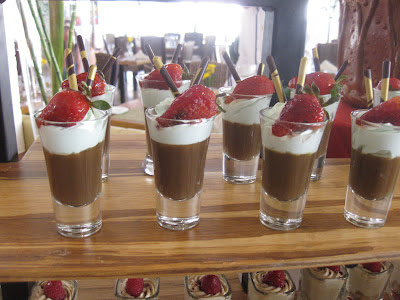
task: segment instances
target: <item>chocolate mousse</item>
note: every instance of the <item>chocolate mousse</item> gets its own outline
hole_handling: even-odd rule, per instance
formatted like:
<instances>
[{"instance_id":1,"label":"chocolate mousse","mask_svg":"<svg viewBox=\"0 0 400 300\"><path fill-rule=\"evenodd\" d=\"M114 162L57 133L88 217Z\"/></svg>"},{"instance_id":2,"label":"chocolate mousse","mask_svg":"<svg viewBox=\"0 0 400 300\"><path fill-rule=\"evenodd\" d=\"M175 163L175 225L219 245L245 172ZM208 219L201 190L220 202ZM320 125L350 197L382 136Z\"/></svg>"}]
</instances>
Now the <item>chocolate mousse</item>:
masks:
<instances>
[{"instance_id":1,"label":"chocolate mousse","mask_svg":"<svg viewBox=\"0 0 400 300\"><path fill-rule=\"evenodd\" d=\"M62 280L61 283L63 288L65 292L65 298L62 300L76 300L77 298L77 282L73 280ZM44 293L44 289L46 285L49 281L42 281L35 283L36 284L32 287L31 294L29 300L48 300L48 299Z\"/></svg>"},{"instance_id":2,"label":"chocolate mousse","mask_svg":"<svg viewBox=\"0 0 400 300\"><path fill-rule=\"evenodd\" d=\"M118 279L116 283L115 288L114 294L117 300L118 299L146 299L157 300L159 295L160 278L143 278L144 284L143 289L139 296L136 297L132 296L128 293L126 288L128 279L126 278L124 279Z\"/></svg>"},{"instance_id":3,"label":"chocolate mousse","mask_svg":"<svg viewBox=\"0 0 400 300\"><path fill-rule=\"evenodd\" d=\"M248 300L290 300L294 299L295 295L296 287L288 272L284 271L285 277L284 285L281 287L277 287L272 285L268 283L264 283L263 280L268 271L262 271L261 272L249 273L248 288Z\"/></svg>"},{"instance_id":4,"label":"chocolate mousse","mask_svg":"<svg viewBox=\"0 0 400 300\"><path fill-rule=\"evenodd\" d=\"M202 275L186 276L184 280L185 288L185 300L200 300L204 299L223 300L230 300L232 293L231 288L225 276L221 274L222 275L215 275L220 279L221 287L220 291L214 294L208 294L202 290L201 285L202 278L207 275Z\"/></svg>"}]
</instances>

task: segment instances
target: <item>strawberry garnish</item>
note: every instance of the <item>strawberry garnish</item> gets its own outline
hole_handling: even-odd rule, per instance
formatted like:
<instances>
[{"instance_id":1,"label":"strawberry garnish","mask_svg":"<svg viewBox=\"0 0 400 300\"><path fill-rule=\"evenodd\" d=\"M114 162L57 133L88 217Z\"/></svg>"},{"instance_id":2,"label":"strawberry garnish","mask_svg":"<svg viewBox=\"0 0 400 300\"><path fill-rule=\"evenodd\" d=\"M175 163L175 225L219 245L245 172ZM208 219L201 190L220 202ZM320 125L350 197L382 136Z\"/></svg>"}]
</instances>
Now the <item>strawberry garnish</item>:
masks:
<instances>
[{"instance_id":1,"label":"strawberry garnish","mask_svg":"<svg viewBox=\"0 0 400 300\"><path fill-rule=\"evenodd\" d=\"M217 111L218 107L215 101L216 100L216 96L211 90L204 86L200 85L194 85L187 90L182 94L175 99L167 110L157 119L160 125L164 127L171 126L175 124L175 122L169 120L193 120L205 118L207 119L213 117Z\"/></svg>"},{"instance_id":2,"label":"strawberry garnish","mask_svg":"<svg viewBox=\"0 0 400 300\"><path fill-rule=\"evenodd\" d=\"M362 264L363 267L371 272L378 273L380 272L381 268L381 263L379 262L375 262L371 263L366 263Z\"/></svg>"},{"instance_id":3,"label":"strawberry garnish","mask_svg":"<svg viewBox=\"0 0 400 300\"><path fill-rule=\"evenodd\" d=\"M325 267L331 270L336 273L339 273L340 271L340 266L339 265L335 266L331 266Z\"/></svg>"},{"instance_id":4,"label":"strawberry garnish","mask_svg":"<svg viewBox=\"0 0 400 300\"><path fill-rule=\"evenodd\" d=\"M245 79L239 82L236 86L232 94L243 95L262 95L273 94L275 91L273 83L268 77L261 75L257 75Z\"/></svg>"},{"instance_id":5,"label":"strawberry garnish","mask_svg":"<svg viewBox=\"0 0 400 300\"><path fill-rule=\"evenodd\" d=\"M220 292L222 287L221 286L221 282L218 276L214 275L206 275L202 277L200 284L200 289L204 292L209 295L214 295Z\"/></svg>"},{"instance_id":6,"label":"strawberry garnish","mask_svg":"<svg viewBox=\"0 0 400 300\"><path fill-rule=\"evenodd\" d=\"M320 91L320 95L323 95L330 94L332 89L335 84L335 82L334 78L330 75L326 73L320 72L315 72L306 75L305 82L304 84L307 85L312 86L312 82L316 84ZM293 78L292 78L289 83L289 88L294 89L296 89L297 81L297 76Z\"/></svg>"},{"instance_id":7,"label":"strawberry garnish","mask_svg":"<svg viewBox=\"0 0 400 300\"><path fill-rule=\"evenodd\" d=\"M395 126L400 126L400 96L390 99L371 109L362 115L360 119L374 123L389 123Z\"/></svg>"},{"instance_id":8,"label":"strawberry garnish","mask_svg":"<svg viewBox=\"0 0 400 300\"><path fill-rule=\"evenodd\" d=\"M52 300L64 300L66 296L66 294L61 281L48 281L45 285L43 290L44 294L47 298L49 298Z\"/></svg>"},{"instance_id":9,"label":"strawberry garnish","mask_svg":"<svg viewBox=\"0 0 400 300\"><path fill-rule=\"evenodd\" d=\"M262 281L262 282L271 286L282 288L285 286L286 282L286 277L284 271L280 270L276 270L274 271L270 271L267 273L265 275Z\"/></svg>"},{"instance_id":10,"label":"strawberry garnish","mask_svg":"<svg viewBox=\"0 0 400 300\"><path fill-rule=\"evenodd\" d=\"M143 291L144 287L144 282L143 278L130 278L132 279L128 279L126 285L126 292L130 295L134 297L138 297Z\"/></svg>"},{"instance_id":11,"label":"strawberry garnish","mask_svg":"<svg viewBox=\"0 0 400 300\"><path fill-rule=\"evenodd\" d=\"M144 88L151 88L163 90L167 90L169 89L162 76L159 71L156 69L144 78L146 80L142 83ZM173 64L168 64L164 65L171 77L175 84L178 88L182 85L182 75L183 71L181 66L178 64L171 63Z\"/></svg>"},{"instance_id":12,"label":"strawberry garnish","mask_svg":"<svg viewBox=\"0 0 400 300\"><path fill-rule=\"evenodd\" d=\"M98 95L103 95L105 92L106 83L98 73L96 73L95 78L92 85L91 93L91 97L100 96ZM79 89L82 93L84 90L83 86L82 88L82 83L86 81L87 77L87 72L85 72L78 75L77 76L77 81ZM63 90L69 88L69 84L68 80L66 80L62 83L61 87Z\"/></svg>"},{"instance_id":13,"label":"strawberry garnish","mask_svg":"<svg viewBox=\"0 0 400 300\"><path fill-rule=\"evenodd\" d=\"M389 90L392 91L399 91L400 89L400 80L396 78L389 78ZM381 90L382 80L378 82L377 89L380 90Z\"/></svg>"}]
</instances>

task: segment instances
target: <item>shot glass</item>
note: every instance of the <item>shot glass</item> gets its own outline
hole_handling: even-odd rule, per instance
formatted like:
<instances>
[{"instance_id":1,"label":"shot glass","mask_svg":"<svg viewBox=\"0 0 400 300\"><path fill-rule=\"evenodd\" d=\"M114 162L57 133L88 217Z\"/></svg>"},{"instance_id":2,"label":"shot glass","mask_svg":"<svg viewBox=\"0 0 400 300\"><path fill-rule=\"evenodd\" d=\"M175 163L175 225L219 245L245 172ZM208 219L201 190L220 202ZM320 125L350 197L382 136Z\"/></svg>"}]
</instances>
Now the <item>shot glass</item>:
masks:
<instances>
[{"instance_id":1,"label":"shot glass","mask_svg":"<svg viewBox=\"0 0 400 300\"><path fill-rule=\"evenodd\" d=\"M187 300L205 300L207 299L230 300L232 296L232 291L228 281L224 274L220 274L222 275L217 275L221 282L221 291L215 295L211 295L207 294L200 289L200 284L201 280L204 275L185 276L184 281L184 290L185 288L184 299Z\"/></svg>"},{"instance_id":2,"label":"shot glass","mask_svg":"<svg viewBox=\"0 0 400 300\"><path fill-rule=\"evenodd\" d=\"M347 269L349 276L346 285L346 289L349 296L355 299L372 300L383 299L386 288L389 283L389 278L393 270L393 266L390 262L382 263L382 271L378 273L371 272L365 268L361 265L357 265L356 267Z\"/></svg>"},{"instance_id":3,"label":"shot glass","mask_svg":"<svg viewBox=\"0 0 400 300\"><path fill-rule=\"evenodd\" d=\"M227 94L221 100L221 105L225 111L222 115L223 123L223 179L228 182L236 184L249 184L255 182L261 146L261 133L259 112L263 109L269 107L270 102L272 95L258 96L239 95L228 93L224 90L220 88L220 92L224 92Z\"/></svg>"},{"instance_id":4,"label":"shot glass","mask_svg":"<svg viewBox=\"0 0 400 300\"><path fill-rule=\"evenodd\" d=\"M144 288L142 294L137 297L134 297L130 295L126 292L126 284L128 279L126 278L124 279L119 279L116 281L114 294L116 300L135 299L137 299L158 300L159 296L160 283L160 279L158 278L144 278Z\"/></svg>"},{"instance_id":5,"label":"shot glass","mask_svg":"<svg viewBox=\"0 0 400 300\"><path fill-rule=\"evenodd\" d=\"M348 278L348 273L345 267L341 267L341 273L336 273L331 270L327 268L318 268L302 269L300 275L300 283L299 290L302 300L332 300L343 299L346 292L345 285Z\"/></svg>"},{"instance_id":6,"label":"shot glass","mask_svg":"<svg viewBox=\"0 0 400 300\"><path fill-rule=\"evenodd\" d=\"M38 128L45 158L50 188L52 197L57 229L61 235L69 237L87 237L100 230L102 223L100 199L102 188L102 160L104 148L104 142L108 119L108 112L96 110L92 119L76 122L62 122L46 121L40 117L41 111L35 114L35 118Z\"/></svg>"},{"instance_id":7,"label":"shot glass","mask_svg":"<svg viewBox=\"0 0 400 300\"><path fill-rule=\"evenodd\" d=\"M61 280L66 296L63 300L77 300L78 298L77 293L78 295L78 286L77 281L73 280ZM29 300L40 300L47 299L44 294L44 288L46 284L49 281L41 281L35 283L31 290L31 294L30 295Z\"/></svg>"},{"instance_id":8,"label":"shot glass","mask_svg":"<svg viewBox=\"0 0 400 300\"><path fill-rule=\"evenodd\" d=\"M400 168L400 126L393 126L389 124L384 124L372 123L359 118L367 111L365 110L358 110L351 113L352 131L352 149L350 169L344 213L345 219L354 225L367 228L376 228L384 226L387 217L397 180Z\"/></svg>"},{"instance_id":9,"label":"shot glass","mask_svg":"<svg viewBox=\"0 0 400 300\"><path fill-rule=\"evenodd\" d=\"M397 296L397 298L400 298L400 261L392 261L393 267L394 265L393 271L390 277L390 286L392 293L393 294Z\"/></svg>"},{"instance_id":10,"label":"shot glass","mask_svg":"<svg viewBox=\"0 0 400 300\"><path fill-rule=\"evenodd\" d=\"M376 88L373 89L374 93L373 104L374 107L380 104L381 104L381 90ZM395 97L400 96L400 91L388 91L388 100Z\"/></svg>"},{"instance_id":11,"label":"shot glass","mask_svg":"<svg viewBox=\"0 0 400 300\"><path fill-rule=\"evenodd\" d=\"M280 114L276 112L283 104L279 103L272 108L266 108L260 112L261 120L261 127L263 154L262 175L262 186L260 204L260 220L263 225L276 230L291 230L299 227L302 221L303 213L312 169L316 155L325 127L327 120L317 123L297 123L278 120ZM286 129L288 133L280 137L273 134L273 126L279 126Z\"/></svg>"},{"instance_id":12,"label":"shot glass","mask_svg":"<svg viewBox=\"0 0 400 300\"><path fill-rule=\"evenodd\" d=\"M214 117L208 119L186 120L171 120L158 117L154 108L150 108L146 110L147 123L153 152L155 186L157 191L156 196L156 205L157 221L160 226L168 229L177 230L183 230L191 228L198 224L200 216L201 194L203 186L204 170L209 140L213 124ZM159 121L168 123L170 125L166 127L161 126Z\"/></svg>"},{"instance_id":13,"label":"shot glass","mask_svg":"<svg viewBox=\"0 0 400 300\"><path fill-rule=\"evenodd\" d=\"M285 285L283 288L270 286L263 283L262 280L267 272L261 272L249 273L248 284L248 300L291 300L295 298L296 287L288 272L284 271L286 279Z\"/></svg>"},{"instance_id":14,"label":"shot glass","mask_svg":"<svg viewBox=\"0 0 400 300\"><path fill-rule=\"evenodd\" d=\"M167 98L171 98L173 96L164 81L146 80L145 77L149 74L141 74L136 76L137 83L138 83L140 98L145 112L146 108L152 107L158 104ZM143 171L147 174L153 176L154 172L151 144L148 129L147 119L145 117L145 127L146 141L147 149L146 156L142 164ZM178 89L181 94L190 87L190 80L183 80L181 81L175 82Z\"/></svg>"}]
</instances>

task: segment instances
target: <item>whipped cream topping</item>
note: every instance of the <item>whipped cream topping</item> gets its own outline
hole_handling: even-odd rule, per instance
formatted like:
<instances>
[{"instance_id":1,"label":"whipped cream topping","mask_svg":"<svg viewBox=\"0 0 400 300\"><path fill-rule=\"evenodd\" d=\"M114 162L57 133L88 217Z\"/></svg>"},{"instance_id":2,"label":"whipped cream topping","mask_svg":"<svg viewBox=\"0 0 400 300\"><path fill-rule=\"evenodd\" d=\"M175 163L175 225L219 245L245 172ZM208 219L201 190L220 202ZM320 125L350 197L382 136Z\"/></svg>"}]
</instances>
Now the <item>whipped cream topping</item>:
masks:
<instances>
[{"instance_id":1,"label":"whipped cream topping","mask_svg":"<svg viewBox=\"0 0 400 300\"><path fill-rule=\"evenodd\" d=\"M205 275L197 275L193 276L187 276L186 279L187 287L186 287L188 292L190 292L190 296L198 298L207 298L220 297L226 295L229 290L229 288L228 284L225 280L221 275L215 275L220 279L221 283L221 291L214 295L208 294L201 290L200 285L201 287L201 280Z\"/></svg>"},{"instance_id":2,"label":"whipped cream topping","mask_svg":"<svg viewBox=\"0 0 400 300\"><path fill-rule=\"evenodd\" d=\"M45 296L44 293L44 288L45 286L48 281L43 281L36 283L36 285L32 288L31 295L29 299L30 300L52 300L52 299ZM74 295L75 286L75 282L73 281L69 281L61 280L62 284L66 294L66 297L62 300L72 300Z\"/></svg>"},{"instance_id":3,"label":"whipped cream topping","mask_svg":"<svg viewBox=\"0 0 400 300\"><path fill-rule=\"evenodd\" d=\"M277 287L269 285L265 283L263 283L263 280L264 276L269 272L265 271L261 271L261 272L252 273L253 279L254 284L257 289L258 290L264 293L286 293L292 290L293 289L293 285L292 281L288 280L288 278L285 278L285 286L281 288L282 287Z\"/></svg>"},{"instance_id":4,"label":"whipped cream topping","mask_svg":"<svg viewBox=\"0 0 400 300\"><path fill-rule=\"evenodd\" d=\"M169 90L163 90L151 88L142 88L144 87L140 88L142 103L143 101L143 106L146 108L154 106L158 104L165 99L172 96L171 91ZM190 87L190 81L188 80L183 80L181 85L178 89L179 92L182 93Z\"/></svg>"},{"instance_id":5,"label":"whipped cream topping","mask_svg":"<svg viewBox=\"0 0 400 300\"><path fill-rule=\"evenodd\" d=\"M330 269L326 267L319 267L317 268L311 268L310 270L313 275L318 278L322 279L337 278L341 278L345 276L340 272L337 273Z\"/></svg>"},{"instance_id":6,"label":"whipped cream topping","mask_svg":"<svg viewBox=\"0 0 400 300\"><path fill-rule=\"evenodd\" d=\"M117 283L117 292L118 296L135 299L142 299L154 296L156 293L158 289L158 285L157 280L159 279L153 278L143 278L144 282L144 287L142 292L138 297L134 297L128 294L126 290L126 284L128 280L127 278L125 279L119 279Z\"/></svg>"}]
</instances>

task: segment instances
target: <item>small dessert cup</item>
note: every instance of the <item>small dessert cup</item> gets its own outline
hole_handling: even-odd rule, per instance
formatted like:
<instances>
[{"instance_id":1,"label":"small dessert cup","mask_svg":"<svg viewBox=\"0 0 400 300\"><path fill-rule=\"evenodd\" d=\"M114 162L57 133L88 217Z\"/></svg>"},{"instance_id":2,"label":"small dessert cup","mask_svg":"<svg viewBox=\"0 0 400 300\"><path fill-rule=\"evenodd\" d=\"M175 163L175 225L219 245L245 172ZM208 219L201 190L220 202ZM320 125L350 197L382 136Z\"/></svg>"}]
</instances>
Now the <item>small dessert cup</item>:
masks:
<instances>
[{"instance_id":1,"label":"small dessert cup","mask_svg":"<svg viewBox=\"0 0 400 300\"><path fill-rule=\"evenodd\" d=\"M337 273L325 267L326 268L318 268L302 269L301 272L299 291L303 300L339 300L344 298L346 290L345 285L348 278L348 274L345 268L341 267L340 273Z\"/></svg>"},{"instance_id":2,"label":"small dessert cup","mask_svg":"<svg viewBox=\"0 0 400 300\"><path fill-rule=\"evenodd\" d=\"M352 149L350 169L344 213L345 219L354 225L367 228L376 228L384 226L387 217L400 169L400 126L393 126L390 124L383 124L373 123L359 119L367 110L358 110L351 113L352 129Z\"/></svg>"},{"instance_id":3,"label":"small dessert cup","mask_svg":"<svg viewBox=\"0 0 400 300\"><path fill-rule=\"evenodd\" d=\"M374 107L380 104L381 104L381 90L376 88L373 89L374 93L373 104ZM395 97L400 96L400 91L388 91L388 100Z\"/></svg>"},{"instance_id":4,"label":"small dessert cup","mask_svg":"<svg viewBox=\"0 0 400 300\"><path fill-rule=\"evenodd\" d=\"M208 119L186 120L171 120L158 117L154 108L150 108L146 110L146 118L152 147L154 162L154 172L156 192L156 207L157 221L160 226L168 229L177 230L184 230L192 228L198 224L200 217L201 195L203 186L204 170L209 140L213 124L214 117ZM171 126L164 127L159 124L159 121L166 122Z\"/></svg>"},{"instance_id":5,"label":"small dessert cup","mask_svg":"<svg viewBox=\"0 0 400 300\"><path fill-rule=\"evenodd\" d=\"M389 283L389 278L393 270L393 266L391 262L386 262L382 264L381 272L372 272L365 268L360 264L353 268L349 268L347 269L349 276L346 285L346 289L349 296L355 299L372 300L383 299L386 288Z\"/></svg>"},{"instance_id":6,"label":"small dessert cup","mask_svg":"<svg viewBox=\"0 0 400 300\"><path fill-rule=\"evenodd\" d=\"M102 189L102 162L105 136L108 119L108 112L96 110L93 114L90 109L88 114L92 114L92 118L77 122L61 122L47 121L41 118L41 111L35 114L35 118L38 128L44 153L55 215L57 229L60 234L67 237L87 237L97 232L101 228L102 224L100 197Z\"/></svg>"},{"instance_id":7,"label":"small dessert cup","mask_svg":"<svg viewBox=\"0 0 400 300\"><path fill-rule=\"evenodd\" d=\"M390 286L392 293L393 294L397 295L398 298L400 298L400 261L392 261L393 267L394 265L393 271L390 277Z\"/></svg>"},{"instance_id":8,"label":"small dessert cup","mask_svg":"<svg viewBox=\"0 0 400 300\"><path fill-rule=\"evenodd\" d=\"M221 98L221 106L226 111L222 113L223 125L223 179L228 182L236 184L246 184L253 183L256 179L261 146L261 137L259 111L269 106L272 95L258 96L238 95L234 95L228 92L232 88L226 88L219 91L227 94Z\"/></svg>"},{"instance_id":9,"label":"small dessert cup","mask_svg":"<svg viewBox=\"0 0 400 300\"><path fill-rule=\"evenodd\" d=\"M78 295L78 286L77 281L73 280L61 280L62 284L66 294L66 297L62 300L77 300L78 298L77 293ZM42 300L47 299L45 295L44 294L44 288L46 284L49 281L41 281L35 283L31 290L31 294L30 295L29 300Z\"/></svg>"},{"instance_id":10,"label":"small dessert cup","mask_svg":"<svg viewBox=\"0 0 400 300\"><path fill-rule=\"evenodd\" d=\"M164 81L147 80L144 78L150 74L143 74L135 76L138 84L140 97L145 112L146 108L152 107L158 104L167 98L171 98L173 96ZM142 164L143 171L147 174L153 176L154 172L151 144L148 129L147 119L145 117L145 129L147 149L146 156ZM175 83L180 93L182 93L190 87L190 80L182 80Z\"/></svg>"},{"instance_id":11,"label":"small dessert cup","mask_svg":"<svg viewBox=\"0 0 400 300\"><path fill-rule=\"evenodd\" d=\"M301 225L311 173L316 155L327 121L316 123L299 123L283 121L279 120L279 126L287 129L288 134L280 137L273 134L273 127L276 123L279 117L278 110L282 108L284 104L278 103L272 108L266 108L260 112L261 120L261 127L263 154L262 175L262 188L260 202L260 220L263 225L276 230L293 230Z\"/></svg>"},{"instance_id":12,"label":"small dessert cup","mask_svg":"<svg viewBox=\"0 0 400 300\"><path fill-rule=\"evenodd\" d=\"M284 271L286 278L286 282L284 287L282 288L270 286L262 282L264 277L267 272L261 272L249 273L248 284L248 300L291 300L295 298L296 287L288 272Z\"/></svg>"},{"instance_id":13,"label":"small dessert cup","mask_svg":"<svg viewBox=\"0 0 400 300\"><path fill-rule=\"evenodd\" d=\"M124 279L118 279L116 282L114 294L116 300L135 299L137 299L158 300L159 296L160 283L160 279L158 278L144 278L144 288L142 294L137 297L134 297L130 295L126 292L126 283L128 279L126 278Z\"/></svg>"},{"instance_id":14,"label":"small dessert cup","mask_svg":"<svg viewBox=\"0 0 400 300\"><path fill-rule=\"evenodd\" d=\"M198 300L207 299L230 300L232 296L232 291L228 281L224 274L220 274L222 275L217 275L221 282L221 291L215 295L211 295L207 294L200 289L200 284L201 280L204 275L185 276L184 281L184 290L185 288L184 297L185 300Z\"/></svg>"}]
</instances>

